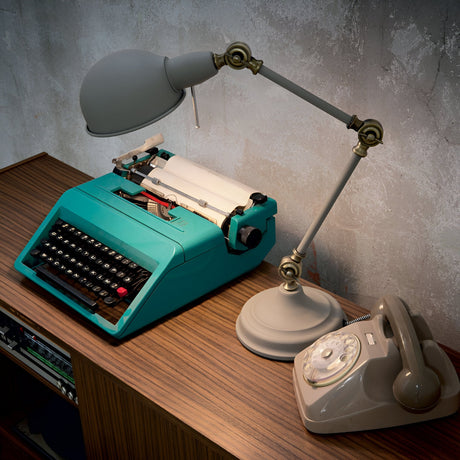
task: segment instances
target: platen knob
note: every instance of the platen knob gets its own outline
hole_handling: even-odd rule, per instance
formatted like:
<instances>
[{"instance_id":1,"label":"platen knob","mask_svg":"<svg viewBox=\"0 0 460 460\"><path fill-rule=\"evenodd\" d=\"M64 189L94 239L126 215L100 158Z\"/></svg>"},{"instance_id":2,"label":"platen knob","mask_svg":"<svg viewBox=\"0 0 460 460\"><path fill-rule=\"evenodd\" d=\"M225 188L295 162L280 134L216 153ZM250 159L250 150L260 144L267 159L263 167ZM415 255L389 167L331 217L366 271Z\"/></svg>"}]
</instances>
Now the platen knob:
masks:
<instances>
[{"instance_id":1,"label":"platen knob","mask_svg":"<svg viewBox=\"0 0 460 460\"><path fill-rule=\"evenodd\" d=\"M262 239L262 232L258 228L251 226L243 226L238 232L238 238L240 242L248 248L252 249L258 246Z\"/></svg>"}]
</instances>

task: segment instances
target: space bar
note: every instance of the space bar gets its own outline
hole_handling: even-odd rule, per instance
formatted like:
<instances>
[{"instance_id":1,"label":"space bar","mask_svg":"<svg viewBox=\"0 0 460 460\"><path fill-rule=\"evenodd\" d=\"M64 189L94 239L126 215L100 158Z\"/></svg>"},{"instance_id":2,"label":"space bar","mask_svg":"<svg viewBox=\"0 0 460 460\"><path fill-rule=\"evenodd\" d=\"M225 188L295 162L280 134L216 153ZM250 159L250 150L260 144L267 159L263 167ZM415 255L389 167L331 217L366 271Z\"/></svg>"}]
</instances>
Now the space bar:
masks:
<instances>
[{"instance_id":1,"label":"space bar","mask_svg":"<svg viewBox=\"0 0 460 460\"><path fill-rule=\"evenodd\" d=\"M39 274L47 278L62 288L82 302L93 311L97 308L97 303L92 299L83 294L75 288L67 283L57 276L50 272L45 268L41 264L40 266L35 267L35 271Z\"/></svg>"}]
</instances>

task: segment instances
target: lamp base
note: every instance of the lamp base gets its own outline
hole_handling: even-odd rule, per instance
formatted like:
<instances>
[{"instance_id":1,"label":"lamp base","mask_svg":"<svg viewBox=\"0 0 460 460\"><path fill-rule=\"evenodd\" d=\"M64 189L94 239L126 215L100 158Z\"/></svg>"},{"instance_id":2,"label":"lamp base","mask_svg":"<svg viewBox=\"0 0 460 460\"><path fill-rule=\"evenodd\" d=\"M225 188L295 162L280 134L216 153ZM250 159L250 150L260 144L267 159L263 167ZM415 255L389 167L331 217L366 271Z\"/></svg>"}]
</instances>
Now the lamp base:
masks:
<instances>
[{"instance_id":1,"label":"lamp base","mask_svg":"<svg viewBox=\"0 0 460 460\"><path fill-rule=\"evenodd\" d=\"M282 285L263 291L255 295L244 305L236 323L236 332L239 340L245 347L254 353L269 359L284 361L293 361L295 355L323 335L344 326L345 315L338 303L332 296L318 289L299 285L296 290L288 291Z\"/></svg>"}]
</instances>

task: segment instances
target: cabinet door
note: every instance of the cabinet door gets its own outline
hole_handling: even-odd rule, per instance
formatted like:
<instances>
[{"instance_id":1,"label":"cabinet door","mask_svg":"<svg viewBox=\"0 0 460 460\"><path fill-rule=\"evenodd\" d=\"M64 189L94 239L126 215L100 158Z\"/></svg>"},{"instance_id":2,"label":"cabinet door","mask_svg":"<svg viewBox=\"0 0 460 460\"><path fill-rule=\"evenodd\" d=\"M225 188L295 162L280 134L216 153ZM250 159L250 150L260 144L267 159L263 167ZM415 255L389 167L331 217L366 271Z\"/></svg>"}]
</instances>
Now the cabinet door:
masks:
<instances>
[{"instance_id":1,"label":"cabinet door","mask_svg":"<svg viewBox=\"0 0 460 460\"><path fill-rule=\"evenodd\" d=\"M214 460L233 457L216 445L155 404L126 386L82 356L75 353L73 357L73 366L79 400L79 408L88 459L97 458L142 459L209 459Z\"/></svg>"}]
</instances>

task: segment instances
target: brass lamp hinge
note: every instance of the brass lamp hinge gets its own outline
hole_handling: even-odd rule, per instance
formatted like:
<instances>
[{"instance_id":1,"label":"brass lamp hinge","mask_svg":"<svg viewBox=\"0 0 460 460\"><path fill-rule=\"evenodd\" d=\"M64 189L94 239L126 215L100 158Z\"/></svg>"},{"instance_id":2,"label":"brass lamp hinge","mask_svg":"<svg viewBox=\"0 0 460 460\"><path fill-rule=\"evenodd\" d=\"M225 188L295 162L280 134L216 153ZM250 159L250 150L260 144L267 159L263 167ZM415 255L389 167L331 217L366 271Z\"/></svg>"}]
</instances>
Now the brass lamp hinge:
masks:
<instances>
[{"instance_id":1,"label":"brass lamp hinge","mask_svg":"<svg viewBox=\"0 0 460 460\"><path fill-rule=\"evenodd\" d=\"M369 147L373 147L379 144L382 144L383 134L383 128L381 124L377 120L371 119L367 119L361 124L358 130L358 141L357 145L353 148L353 152L357 155L363 157L367 156L367 151Z\"/></svg>"},{"instance_id":2,"label":"brass lamp hinge","mask_svg":"<svg viewBox=\"0 0 460 460\"><path fill-rule=\"evenodd\" d=\"M248 68L251 70L254 75L258 73L263 64L263 60L258 60L254 58L248 45L242 42L234 42L228 46L227 50L222 54L214 54L214 62L217 69L221 68L225 65L237 70Z\"/></svg>"},{"instance_id":3,"label":"brass lamp hinge","mask_svg":"<svg viewBox=\"0 0 460 460\"><path fill-rule=\"evenodd\" d=\"M299 253L295 248L291 255L283 257L278 268L278 272L280 276L284 282L284 287L287 291L291 291L296 290L299 285L298 279L301 277L302 267L301 263L306 254Z\"/></svg>"}]
</instances>

